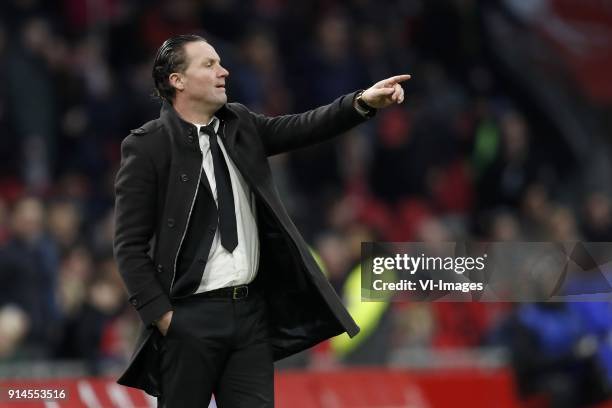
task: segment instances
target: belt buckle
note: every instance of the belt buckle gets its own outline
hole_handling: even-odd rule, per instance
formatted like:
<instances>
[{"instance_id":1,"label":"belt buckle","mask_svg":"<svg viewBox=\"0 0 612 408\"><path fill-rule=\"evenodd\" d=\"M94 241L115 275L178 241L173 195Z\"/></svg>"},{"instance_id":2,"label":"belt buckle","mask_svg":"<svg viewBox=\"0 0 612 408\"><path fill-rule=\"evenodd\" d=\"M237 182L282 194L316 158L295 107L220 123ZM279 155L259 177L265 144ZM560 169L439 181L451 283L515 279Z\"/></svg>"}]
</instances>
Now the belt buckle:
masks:
<instances>
[{"instance_id":1,"label":"belt buckle","mask_svg":"<svg viewBox=\"0 0 612 408\"><path fill-rule=\"evenodd\" d=\"M248 296L248 286L244 285L242 286L238 286L233 288L232 299L235 300L244 298ZM242 295L240 295L242 289L243 290L244 290Z\"/></svg>"}]
</instances>

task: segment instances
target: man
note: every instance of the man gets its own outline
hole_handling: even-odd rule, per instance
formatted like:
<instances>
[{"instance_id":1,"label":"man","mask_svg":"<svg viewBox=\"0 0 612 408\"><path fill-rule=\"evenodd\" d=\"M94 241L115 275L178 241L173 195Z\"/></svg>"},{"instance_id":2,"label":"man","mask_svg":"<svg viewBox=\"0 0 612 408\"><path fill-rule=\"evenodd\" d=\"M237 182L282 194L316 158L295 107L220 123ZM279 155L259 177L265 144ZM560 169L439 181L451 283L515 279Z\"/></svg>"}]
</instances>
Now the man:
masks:
<instances>
[{"instance_id":1,"label":"man","mask_svg":"<svg viewBox=\"0 0 612 408\"><path fill-rule=\"evenodd\" d=\"M313 259L306 244L283 207L273 183L267 157L329 139L368 119L379 108L403 101L403 90L399 83L410 78L407 74L383 80L365 91L342 96L333 103L302 114L271 118L251 112L241 104L227 102L225 87L228 74L214 48L200 36L187 35L170 38L159 49L154 62L153 76L158 94L164 100L160 117L133 131L122 143L122 159L116 182L116 218L115 253L131 301L145 325L130 365L118 383L143 389L159 398L160 407L206 407L213 392L218 406L273 407L273 362L305 349L344 331L354 337L359 330Z\"/></svg>"}]
</instances>

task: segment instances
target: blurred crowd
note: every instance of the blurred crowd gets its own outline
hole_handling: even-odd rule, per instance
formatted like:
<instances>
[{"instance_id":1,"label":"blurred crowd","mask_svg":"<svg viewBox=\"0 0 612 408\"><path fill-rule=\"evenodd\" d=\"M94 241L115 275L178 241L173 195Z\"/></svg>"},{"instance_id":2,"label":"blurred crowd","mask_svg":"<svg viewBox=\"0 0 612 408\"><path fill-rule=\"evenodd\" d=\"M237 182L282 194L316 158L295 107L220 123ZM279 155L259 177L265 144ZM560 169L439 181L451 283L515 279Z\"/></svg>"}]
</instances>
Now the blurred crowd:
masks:
<instances>
[{"instance_id":1,"label":"blurred crowd","mask_svg":"<svg viewBox=\"0 0 612 408\"><path fill-rule=\"evenodd\" d=\"M215 46L230 74L228 82L229 100L243 103L256 112L272 115L305 111L394 74L411 73L404 104L378 113L375 119L331 143L270 159L277 183L289 211L321 259L336 290L345 295L347 276L359 262L362 241L449 241L460 240L525 241L612 241L612 204L606 190L572 191L565 182L580 164L571 160L571 152L547 121L529 114L529 105L516 96L492 62L481 31L478 0L347 1L223 0L95 0L11 0L0 3L0 352L0 362L34 359L83 359L94 374L128 359L138 320L128 303L112 254L114 175L118 165L120 143L130 130L157 116L161 104L153 97L150 71L153 54L166 37L178 33L200 33ZM370 361L384 365L393 349L404 347L471 348L488 344L520 314L521 305L501 304L398 303L390 305L375 334L381 337ZM608 336L611 328L601 326L597 335ZM332 352L320 348L312 354Z\"/></svg>"}]
</instances>

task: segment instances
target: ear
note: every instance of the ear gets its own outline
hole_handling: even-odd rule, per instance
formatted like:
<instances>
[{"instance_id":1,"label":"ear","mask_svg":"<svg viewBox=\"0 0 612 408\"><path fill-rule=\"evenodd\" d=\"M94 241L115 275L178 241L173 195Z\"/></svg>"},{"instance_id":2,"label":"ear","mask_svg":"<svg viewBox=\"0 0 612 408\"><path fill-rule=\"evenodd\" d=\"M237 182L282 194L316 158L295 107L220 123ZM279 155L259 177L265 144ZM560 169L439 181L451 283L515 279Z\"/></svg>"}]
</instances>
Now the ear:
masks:
<instances>
[{"instance_id":1,"label":"ear","mask_svg":"<svg viewBox=\"0 0 612 408\"><path fill-rule=\"evenodd\" d=\"M169 81L170 85L177 89L179 91L183 91L184 89L184 83L182 75L178 73L171 73L169 77Z\"/></svg>"}]
</instances>

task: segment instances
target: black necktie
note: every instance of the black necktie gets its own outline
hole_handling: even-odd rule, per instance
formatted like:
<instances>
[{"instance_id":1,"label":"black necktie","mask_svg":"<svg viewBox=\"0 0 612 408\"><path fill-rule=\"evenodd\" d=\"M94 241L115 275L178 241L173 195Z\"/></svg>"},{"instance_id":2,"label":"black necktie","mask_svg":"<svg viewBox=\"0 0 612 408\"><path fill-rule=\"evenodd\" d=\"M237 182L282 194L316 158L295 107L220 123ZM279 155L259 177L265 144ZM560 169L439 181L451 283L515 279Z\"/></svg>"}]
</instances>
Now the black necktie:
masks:
<instances>
[{"instance_id":1,"label":"black necktie","mask_svg":"<svg viewBox=\"0 0 612 408\"><path fill-rule=\"evenodd\" d=\"M200 132L208 136L213 163L217 194L219 222L219 230L221 237L222 246L231 253L236 248L238 240L237 235L236 218L231 181L228 168L222 152L219 147L214 129L214 120L209 126L202 126Z\"/></svg>"}]
</instances>

